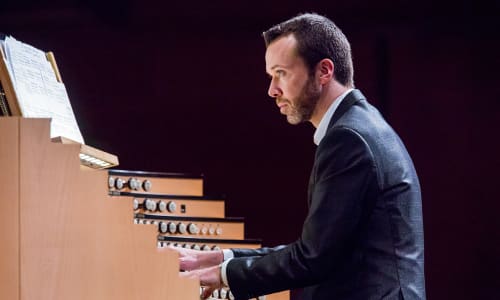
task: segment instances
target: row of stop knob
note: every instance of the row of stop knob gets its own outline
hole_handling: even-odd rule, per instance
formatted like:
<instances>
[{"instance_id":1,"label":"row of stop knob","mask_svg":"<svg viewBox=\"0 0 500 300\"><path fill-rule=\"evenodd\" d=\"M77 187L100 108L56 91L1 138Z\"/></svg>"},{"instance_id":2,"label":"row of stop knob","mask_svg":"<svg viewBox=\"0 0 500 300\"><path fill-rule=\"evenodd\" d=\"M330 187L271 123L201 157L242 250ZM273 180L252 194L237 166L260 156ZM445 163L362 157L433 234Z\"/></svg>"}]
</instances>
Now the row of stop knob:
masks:
<instances>
[{"instance_id":1,"label":"row of stop knob","mask_svg":"<svg viewBox=\"0 0 500 300\"><path fill-rule=\"evenodd\" d=\"M229 300L235 299L235 298L230 290L225 288L220 288L222 289L215 289L212 293L211 297L208 299L231 299ZM202 295L204 288L205 287L200 287L200 295Z\"/></svg>"},{"instance_id":2,"label":"row of stop knob","mask_svg":"<svg viewBox=\"0 0 500 300\"><path fill-rule=\"evenodd\" d=\"M152 199L148 198L146 198L142 201L136 198L133 201L133 210L137 210L142 207L142 208L151 212L155 212L157 211L161 212L165 212L167 211L171 213L175 213L177 209L177 204L173 201L163 201L165 200L156 201Z\"/></svg>"},{"instance_id":3,"label":"row of stop knob","mask_svg":"<svg viewBox=\"0 0 500 300\"><path fill-rule=\"evenodd\" d=\"M174 223L176 222L166 222L160 221L158 224L158 229L160 233L167 233L176 234L174 233L185 234L187 233L192 234L198 234L221 235L223 231L221 227L218 226L215 228L212 226L207 227L202 225L201 230L196 223L192 223L186 224L182 222Z\"/></svg>"},{"instance_id":4,"label":"row of stop knob","mask_svg":"<svg viewBox=\"0 0 500 300\"><path fill-rule=\"evenodd\" d=\"M216 250L221 250L220 246L214 245L210 246L205 244L201 245L196 244L180 243L173 243L161 241L159 242L158 243L158 247L161 248L170 246L183 248L190 249L205 251Z\"/></svg>"},{"instance_id":5,"label":"row of stop knob","mask_svg":"<svg viewBox=\"0 0 500 300\"><path fill-rule=\"evenodd\" d=\"M215 289L212 293L211 297L208 299L215 299L213 300L220 299L228 299L232 300L236 298L234 296L232 293L229 289L223 288L219 289ZM252 298L252 300L266 300L266 296L260 296L256 298ZM204 294L203 293L204 287L200 287L200 295Z\"/></svg>"},{"instance_id":6,"label":"row of stop knob","mask_svg":"<svg viewBox=\"0 0 500 300\"><path fill-rule=\"evenodd\" d=\"M141 189L147 192L151 191L152 185L151 181L146 179L147 180L141 181L140 179L134 178L132 177L127 180L120 178L109 177L108 180L108 187L110 188L114 188L120 190L127 187L131 190L139 191Z\"/></svg>"}]
</instances>

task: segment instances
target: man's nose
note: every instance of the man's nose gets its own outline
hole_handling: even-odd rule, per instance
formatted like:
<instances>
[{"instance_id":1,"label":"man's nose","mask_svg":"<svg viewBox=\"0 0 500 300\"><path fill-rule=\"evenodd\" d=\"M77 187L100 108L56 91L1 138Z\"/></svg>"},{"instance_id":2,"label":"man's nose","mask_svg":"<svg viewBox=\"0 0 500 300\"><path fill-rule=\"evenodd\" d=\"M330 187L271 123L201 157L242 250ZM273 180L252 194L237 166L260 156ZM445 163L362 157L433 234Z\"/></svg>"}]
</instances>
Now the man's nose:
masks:
<instances>
[{"instance_id":1,"label":"man's nose","mask_svg":"<svg viewBox=\"0 0 500 300\"><path fill-rule=\"evenodd\" d=\"M268 95L273 98L278 98L276 97L282 96L282 92L280 88L278 87L274 81L275 80L271 80L268 91Z\"/></svg>"}]
</instances>

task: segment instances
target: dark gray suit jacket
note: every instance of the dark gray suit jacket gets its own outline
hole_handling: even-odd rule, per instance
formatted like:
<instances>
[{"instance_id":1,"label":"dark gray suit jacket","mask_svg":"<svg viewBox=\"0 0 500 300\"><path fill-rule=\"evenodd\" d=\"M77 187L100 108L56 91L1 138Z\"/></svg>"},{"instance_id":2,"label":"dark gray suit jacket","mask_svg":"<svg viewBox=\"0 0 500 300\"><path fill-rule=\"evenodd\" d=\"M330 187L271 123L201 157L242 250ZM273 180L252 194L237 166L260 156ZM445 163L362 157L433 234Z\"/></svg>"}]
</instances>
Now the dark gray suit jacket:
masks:
<instances>
[{"instance_id":1,"label":"dark gray suit jacket","mask_svg":"<svg viewBox=\"0 0 500 300\"><path fill-rule=\"evenodd\" d=\"M290 245L273 248L263 248L255 250L232 249L236 257L227 264L227 276L230 287L236 299L246 299L282 290L304 287L304 299L318 300L329 299L425 299L424 272L424 243L420 186L412 161L401 140L376 109L370 105L357 89L348 94L332 117L327 132L317 149L309 187L309 209L300 238Z\"/></svg>"}]
</instances>

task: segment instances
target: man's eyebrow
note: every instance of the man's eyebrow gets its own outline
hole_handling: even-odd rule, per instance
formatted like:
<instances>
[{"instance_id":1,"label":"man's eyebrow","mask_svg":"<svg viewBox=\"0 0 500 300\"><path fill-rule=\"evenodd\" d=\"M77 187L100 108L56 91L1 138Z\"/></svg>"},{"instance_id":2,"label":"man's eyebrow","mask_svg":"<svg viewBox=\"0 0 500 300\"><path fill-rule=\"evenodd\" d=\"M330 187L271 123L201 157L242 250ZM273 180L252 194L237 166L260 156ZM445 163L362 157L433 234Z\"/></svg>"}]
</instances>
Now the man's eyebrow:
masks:
<instances>
[{"instance_id":1,"label":"man's eyebrow","mask_svg":"<svg viewBox=\"0 0 500 300\"><path fill-rule=\"evenodd\" d=\"M276 64L274 65L265 71L267 75L271 76L270 73L272 71L278 68L282 68L287 69L288 67L288 66L280 64Z\"/></svg>"},{"instance_id":2,"label":"man's eyebrow","mask_svg":"<svg viewBox=\"0 0 500 300\"><path fill-rule=\"evenodd\" d=\"M269 69L272 70L273 70L277 68L284 68L285 66L278 64L274 65Z\"/></svg>"},{"instance_id":3,"label":"man's eyebrow","mask_svg":"<svg viewBox=\"0 0 500 300\"><path fill-rule=\"evenodd\" d=\"M287 66L279 64L275 64L277 65L274 65L267 70L266 69L266 73L269 73L268 70L271 71L272 71L278 68L282 68L286 69L287 67Z\"/></svg>"},{"instance_id":4,"label":"man's eyebrow","mask_svg":"<svg viewBox=\"0 0 500 300\"><path fill-rule=\"evenodd\" d=\"M272 77L271 72L272 71L278 66L276 65L273 66L268 69L266 68L265 72L268 77Z\"/></svg>"}]
</instances>

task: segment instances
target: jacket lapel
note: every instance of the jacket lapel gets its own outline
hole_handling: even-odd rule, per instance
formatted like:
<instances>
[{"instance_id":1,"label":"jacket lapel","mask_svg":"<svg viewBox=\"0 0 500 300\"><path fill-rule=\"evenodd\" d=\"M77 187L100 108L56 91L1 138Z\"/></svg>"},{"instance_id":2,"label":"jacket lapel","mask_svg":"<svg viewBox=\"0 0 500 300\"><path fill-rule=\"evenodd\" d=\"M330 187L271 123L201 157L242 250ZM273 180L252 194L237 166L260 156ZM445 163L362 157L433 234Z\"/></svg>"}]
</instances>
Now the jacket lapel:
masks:
<instances>
[{"instance_id":1,"label":"jacket lapel","mask_svg":"<svg viewBox=\"0 0 500 300\"><path fill-rule=\"evenodd\" d=\"M329 123L328 128L330 129L350 107L360 100L367 100L359 90L355 89L348 93L345 97L339 106L334 113ZM316 170L317 166L315 161L309 180L308 199L308 206L310 206L312 200L312 196L313 188L315 184L316 180Z\"/></svg>"}]
</instances>

